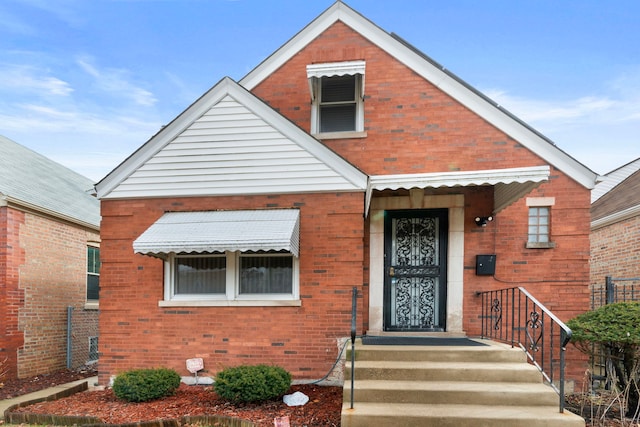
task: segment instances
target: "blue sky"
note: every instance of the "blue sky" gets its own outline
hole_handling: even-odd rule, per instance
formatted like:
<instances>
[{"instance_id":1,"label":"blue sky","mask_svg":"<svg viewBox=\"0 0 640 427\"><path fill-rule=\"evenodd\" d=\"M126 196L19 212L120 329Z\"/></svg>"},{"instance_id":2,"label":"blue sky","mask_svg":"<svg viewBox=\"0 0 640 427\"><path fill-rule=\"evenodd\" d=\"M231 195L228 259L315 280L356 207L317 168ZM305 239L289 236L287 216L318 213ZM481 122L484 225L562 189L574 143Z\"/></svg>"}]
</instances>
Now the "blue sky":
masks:
<instances>
[{"instance_id":1,"label":"blue sky","mask_svg":"<svg viewBox=\"0 0 640 427\"><path fill-rule=\"evenodd\" d=\"M3 0L0 4L0 133L98 182L105 175L224 76L239 80L334 2L330 0ZM606 173L640 156L640 2L636 0L438 0L346 0L347 4L388 32L394 32L543 133L565 151L597 173Z\"/></svg>"}]
</instances>

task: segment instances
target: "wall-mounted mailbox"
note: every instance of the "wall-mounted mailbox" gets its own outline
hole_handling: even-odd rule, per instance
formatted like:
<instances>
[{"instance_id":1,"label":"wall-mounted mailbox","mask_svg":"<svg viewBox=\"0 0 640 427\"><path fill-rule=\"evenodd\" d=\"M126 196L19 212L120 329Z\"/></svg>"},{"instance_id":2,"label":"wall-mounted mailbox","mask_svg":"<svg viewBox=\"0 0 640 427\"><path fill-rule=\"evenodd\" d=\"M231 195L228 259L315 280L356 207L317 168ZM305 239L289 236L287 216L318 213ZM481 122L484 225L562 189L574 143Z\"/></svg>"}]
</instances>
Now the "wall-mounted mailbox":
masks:
<instances>
[{"instance_id":1,"label":"wall-mounted mailbox","mask_svg":"<svg viewBox=\"0 0 640 427\"><path fill-rule=\"evenodd\" d=\"M476 255L476 275L495 275L496 254L485 254L483 255Z\"/></svg>"}]
</instances>

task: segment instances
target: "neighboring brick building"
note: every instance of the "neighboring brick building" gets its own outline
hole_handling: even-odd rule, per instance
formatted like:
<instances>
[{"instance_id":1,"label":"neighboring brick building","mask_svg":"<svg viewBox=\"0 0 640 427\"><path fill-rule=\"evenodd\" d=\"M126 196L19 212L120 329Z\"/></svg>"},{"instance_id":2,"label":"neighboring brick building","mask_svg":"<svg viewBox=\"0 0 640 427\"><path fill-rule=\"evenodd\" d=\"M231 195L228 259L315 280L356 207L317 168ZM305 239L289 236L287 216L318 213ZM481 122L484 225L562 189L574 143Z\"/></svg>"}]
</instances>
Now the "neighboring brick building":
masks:
<instances>
[{"instance_id":1,"label":"neighboring brick building","mask_svg":"<svg viewBox=\"0 0 640 427\"><path fill-rule=\"evenodd\" d=\"M320 378L330 369L350 328L352 287L361 294L357 312L358 334L423 333L477 336L480 332L480 302L475 292L522 285L564 320L589 309L589 196L597 175L548 140L402 40L382 30L339 1L238 82L224 78L95 186L102 206L101 382L126 369L144 366L168 366L186 375L185 359L202 356L209 375L231 364L272 363L285 367L298 379ZM476 275L476 255L496 254L495 273Z\"/></svg>"},{"instance_id":2,"label":"neighboring brick building","mask_svg":"<svg viewBox=\"0 0 640 427\"><path fill-rule=\"evenodd\" d=\"M637 159L605 175L602 181L598 183L592 193L591 220L591 284L604 285L606 276L617 278L640 278L640 159Z\"/></svg>"},{"instance_id":3,"label":"neighboring brick building","mask_svg":"<svg viewBox=\"0 0 640 427\"><path fill-rule=\"evenodd\" d=\"M88 362L90 341L95 343L98 335L97 278L99 263L99 203L92 193L92 181L4 137L0 137L0 358L7 359L8 376L22 378L56 371L67 367L67 322L70 306L81 327L74 328L72 368ZM88 290L92 299L87 300Z\"/></svg>"}]
</instances>

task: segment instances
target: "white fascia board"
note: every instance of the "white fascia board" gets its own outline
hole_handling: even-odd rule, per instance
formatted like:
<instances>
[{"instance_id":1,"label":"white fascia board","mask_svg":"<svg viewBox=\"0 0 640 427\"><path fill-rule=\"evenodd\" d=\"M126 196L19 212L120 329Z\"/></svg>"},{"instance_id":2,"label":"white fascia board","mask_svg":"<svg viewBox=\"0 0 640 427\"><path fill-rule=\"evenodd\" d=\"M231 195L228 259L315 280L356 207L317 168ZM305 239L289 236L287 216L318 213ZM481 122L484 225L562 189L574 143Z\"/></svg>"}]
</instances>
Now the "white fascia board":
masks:
<instances>
[{"instance_id":1,"label":"white fascia board","mask_svg":"<svg viewBox=\"0 0 640 427\"><path fill-rule=\"evenodd\" d=\"M591 222L591 230L594 231L600 228L638 216L640 216L640 205L636 205L621 211L609 215L598 219Z\"/></svg>"},{"instance_id":2,"label":"white fascia board","mask_svg":"<svg viewBox=\"0 0 640 427\"><path fill-rule=\"evenodd\" d=\"M147 161L162 149L196 120L223 98L226 94L230 79L225 77L157 133L99 182L95 186L98 199L106 198L110 192L125 180Z\"/></svg>"},{"instance_id":3,"label":"white fascia board","mask_svg":"<svg viewBox=\"0 0 640 427\"><path fill-rule=\"evenodd\" d=\"M361 15L341 2L337 2L297 34L240 81L241 85L250 91L334 23L340 20L443 91L546 161L553 165L589 190L594 187L598 175L531 129L513 117L499 106L480 95L442 68L438 67Z\"/></svg>"}]
</instances>

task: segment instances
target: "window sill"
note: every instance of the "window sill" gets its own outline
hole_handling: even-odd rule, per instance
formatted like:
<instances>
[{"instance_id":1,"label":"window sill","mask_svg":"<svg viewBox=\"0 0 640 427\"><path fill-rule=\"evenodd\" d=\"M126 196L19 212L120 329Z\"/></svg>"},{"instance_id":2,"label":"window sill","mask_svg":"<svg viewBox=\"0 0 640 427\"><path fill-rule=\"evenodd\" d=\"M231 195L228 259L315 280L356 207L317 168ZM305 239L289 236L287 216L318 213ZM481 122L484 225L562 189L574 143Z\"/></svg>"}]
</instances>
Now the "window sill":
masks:
<instances>
[{"instance_id":1,"label":"window sill","mask_svg":"<svg viewBox=\"0 0 640 427\"><path fill-rule=\"evenodd\" d=\"M525 244L525 248L532 249L546 249L555 248L555 245L556 246L554 242L528 242Z\"/></svg>"},{"instance_id":2,"label":"window sill","mask_svg":"<svg viewBox=\"0 0 640 427\"><path fill-rule=\"evenodd\" d=\"M86 310L99 310L99 302L97 301L87 301L86 303L85 301L84 308Z\"/></svg>"},{"instance_id":3,"label":"window sill","mask_svg":"<svg viewBox=\"0 0 640 427\"><path fill-rule=\"evenodd\" d=\"M162 300L158 302L158 307L254 307L258 306L279 307L297 307L302 305L301 300L296 300L189 300L179 301L181 300L169 301Z\"/></svg>"},{"instance_id":4,"label":"window sill","mask_svg":"<svg viewBox=\"0 0 640 427\"><path fill-rule=\"evenodd\" d=\"M320 140L341 139L363 138L367 137L367 131L347 131L345 132L336 132L316 133L311 135Z\"/></svg>"}]
</instances>

